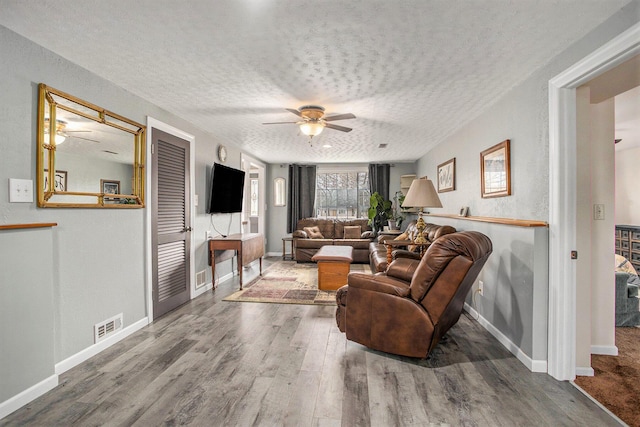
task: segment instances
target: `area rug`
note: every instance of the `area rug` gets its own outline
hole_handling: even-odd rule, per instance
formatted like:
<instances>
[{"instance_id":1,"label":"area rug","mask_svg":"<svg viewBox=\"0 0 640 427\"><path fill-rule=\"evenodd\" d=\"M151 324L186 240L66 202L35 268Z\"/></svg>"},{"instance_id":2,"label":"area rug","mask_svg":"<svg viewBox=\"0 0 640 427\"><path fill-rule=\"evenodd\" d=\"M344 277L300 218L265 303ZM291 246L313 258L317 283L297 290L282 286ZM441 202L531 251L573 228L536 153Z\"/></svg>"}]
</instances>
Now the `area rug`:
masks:
<instances>
[{"instance_id":1,"label":"area rug","mask_svg":"<svg viewBox=\"0 0 640 427\"><path fill-rule=\"evenodd\" d=\"M590 395L630 426L640 426L640 327L616 327L616 345L619 351L618 356L612 356L592 355L592 365L595 373L594 377L577 377L575 383Z\"/></svg>"},{"instance_id":2,"label":"area rug","mask_svg":"<svg viewBox=\"0 0 640 427\"><path fill-rule=\"evenodd\" d=\"M323 291L318 289L317 282L317 265L313 263L297 263L293 261L278 261L266 269L261 277L245 285L243 290L237 292L223 299L224 301L270 303L302 304L311 305L336 305L335 296L337 291ZM350 271L370 274L370 267L365 264L351 264Z\"/></svg>"}]
</instances>

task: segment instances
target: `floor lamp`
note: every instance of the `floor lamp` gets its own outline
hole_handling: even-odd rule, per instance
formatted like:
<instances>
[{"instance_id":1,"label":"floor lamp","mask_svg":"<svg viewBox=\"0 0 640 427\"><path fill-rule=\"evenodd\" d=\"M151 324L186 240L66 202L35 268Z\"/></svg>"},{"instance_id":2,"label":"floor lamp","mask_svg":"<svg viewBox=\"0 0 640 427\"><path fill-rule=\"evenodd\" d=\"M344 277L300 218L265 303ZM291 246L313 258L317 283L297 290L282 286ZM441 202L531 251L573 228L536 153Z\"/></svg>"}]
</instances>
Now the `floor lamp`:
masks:
<instances>
[{"instance_id":1,"label":"floor lamp","mask_svg":"<svg viewBox=\"0 0 640 427\"><path fill-rule=\"evenodd\" d=\"M418 234L414 240L414 244L425 244L427 241L423 234L426 225L422 217L423 212L423 208L436 207L441 208L442 205L437 193L431 180L427 180L427 176L419 179L414 179L401 206L407 208L419 208L419 217L416 226Z\"/></svg>"}]
</instances>

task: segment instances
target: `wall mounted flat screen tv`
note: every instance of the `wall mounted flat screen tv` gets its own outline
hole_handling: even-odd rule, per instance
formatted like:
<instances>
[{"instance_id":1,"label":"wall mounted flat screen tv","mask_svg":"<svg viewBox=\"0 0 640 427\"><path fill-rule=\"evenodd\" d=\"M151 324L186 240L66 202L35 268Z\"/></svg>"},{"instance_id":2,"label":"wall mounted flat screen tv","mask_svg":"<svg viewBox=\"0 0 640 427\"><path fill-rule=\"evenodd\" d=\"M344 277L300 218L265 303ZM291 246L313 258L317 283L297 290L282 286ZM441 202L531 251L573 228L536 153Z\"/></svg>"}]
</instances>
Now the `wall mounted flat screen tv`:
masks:
<instances>
[{"instance_id":1,"label":"wall mounted flat screen tv","mask_svg":"<svg viewBox=\"0 0 640 427\"><path fill-rule=\"evenodd\" d=\"M242 212L242 207L245 172L240 170L228 167L214 162L211 173L211 180L209 188L209 200L207 213L231 213Z\"/></svg>"}]
</instances>

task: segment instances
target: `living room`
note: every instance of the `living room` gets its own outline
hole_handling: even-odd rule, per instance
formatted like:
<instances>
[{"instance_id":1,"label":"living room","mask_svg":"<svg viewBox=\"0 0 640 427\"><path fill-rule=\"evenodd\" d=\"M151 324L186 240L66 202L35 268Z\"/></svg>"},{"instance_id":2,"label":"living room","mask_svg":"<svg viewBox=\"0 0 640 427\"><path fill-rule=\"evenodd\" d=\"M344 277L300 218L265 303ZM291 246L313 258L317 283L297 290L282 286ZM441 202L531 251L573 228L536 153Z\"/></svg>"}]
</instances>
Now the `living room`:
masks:
<instances>
[{"instance_id":1,"label":"living room","mask_svg":"<svg viewBox=\"0 0 640 427\"><path fill-rule=\"evenodd\" d=\"M558 281L551 271L553 248L549 243L553 231L551 162L553 153L549 124L549 81L618 36L637 26L640 8L639 1L610 2L599 15L575 30L572 39L540 54L528 75L513 79L512 87L485 84L480 76L465 85L447 84L454 98L468 99L465 92L484 91L486 104L468 106L466 121L437 136L439 143L420 155L392 160L391 194L400 189L399 175L410 173L434 178L439 163L456 158L456 191L440 194L444 208L431 210L436 214L456 214L461 206L467 206L471 216L548 221L550 228L515 227L450 218L433 218L433 222L482 232L491 237L495 251L481 274L487 289L475 308L489 330L532 372L548 372L557 379L572 379L572 374L553 374L549 366L557 356L548 346L554 332L548 300ZM126 335L146 326L152 319L148 300L149 278L146 209L41 209L34 203L9 203L7 184L1 190L2 224L57 223L57 227L23 232L2 232L0 250L4 262L2 280L3 343L16 343L25 335L33 338L28 347L33 359L3 352L1 377L3 384L0 402L7 402L39 383L42 391L55 385L60 374L103 349L94 343L93 325L122 312ZM240 169L242 155L250 155L265 164L266 200L271 200L270 185L274 178L286 176L286 159L270 160L257 151L269 151L269 140L244 148L242 140L227 140L228 129L206 130L194 120L209 115L229 116L237 105L229 101L217 110L216 96L228 100L243 87L230 87L229 93L204 95L213 99L210 111L193 111L192 117L172 113L163 102L163 94L180 91L181 87L164 86L137 96L135 81L124 87L113 83L121 77L109 74L109 63L98 62L100 69L76 63L63 44L46 48L47 25L29 39L21 36L22 8L14 5L2 13L0 35L3 135L0 139L2 154L1 178L36 179L35 147L38 83L43 83L104 107L144 124L149 116L193 136L194 192L202 199L207 192L207 174L221 144L227 148L227 164ZM490 199L480 197L479 153L505 139L511 139L512 196ZM341 161L322 159L321 147L313 147L293 130L288 140L292 155L312 149L320 164L363 165L388 161L395 142L389 133L387 152L369 148L378 157L360 160L343 147ZM212 222L201 201L195 210L193 226L193 274L206 270L209 289L213 278L209 273L205 235ZM266 212L267 253L281 252L281 238L287 235L285 207L269 207ZM274 100L274 104L249 106L254 109L283 110L273 121L292 119L284 109L324 100L289 97L286 102ZM216 227L239 232L242 228L240 215L213 218ZM610 331L598 342L580 343L579 349L616 347ZM258 115L250 131L256 140L264 139L262 120ZM228 260L218 267L220 277L232 276L234 266ZM416 96L412 87L395 88L408 101ZM147 67L133 57L127 75ZM357 133L359 121L366 124L367 118L350 109L358 118L349 123ZM264 79L251 73L244 75L245 82ZM427 116L416 126L428 126L432 118ZM564 9L557 13L564 18L571 13ZM420 71L412 68L404 71L409 75ZM109 46L104 46L103 56L109 55ZM613 212L613 207L607 204L604 211ZM574 369L590 367L574 363ZM195 297L208 289L193 291ZM510 56L509 50L496 55ZM572 3L564 7L582 8Z\"/></svg>"}]
</instances>

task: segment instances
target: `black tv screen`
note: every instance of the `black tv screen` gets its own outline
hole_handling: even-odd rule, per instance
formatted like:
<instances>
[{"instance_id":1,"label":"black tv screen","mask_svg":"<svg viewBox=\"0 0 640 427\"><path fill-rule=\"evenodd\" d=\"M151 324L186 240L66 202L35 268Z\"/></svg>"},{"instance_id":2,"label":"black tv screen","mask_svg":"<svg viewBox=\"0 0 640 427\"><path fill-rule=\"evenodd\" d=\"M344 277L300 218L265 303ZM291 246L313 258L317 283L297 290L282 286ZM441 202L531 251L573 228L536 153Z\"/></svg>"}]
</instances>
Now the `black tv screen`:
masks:
<instances>
[{"instance_id":1,"label":"black tv screen","mask_svg":"<svg viewBox=\"0 0 640 427\"><path fill-rule=\"evenodd\" d=\"M207 213L234 213L242 211L242 207L245 171L239 170L216 163L214 163L211 173L211 181L209 189L209 201Z\"/></svg>"}]
</instances>

